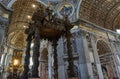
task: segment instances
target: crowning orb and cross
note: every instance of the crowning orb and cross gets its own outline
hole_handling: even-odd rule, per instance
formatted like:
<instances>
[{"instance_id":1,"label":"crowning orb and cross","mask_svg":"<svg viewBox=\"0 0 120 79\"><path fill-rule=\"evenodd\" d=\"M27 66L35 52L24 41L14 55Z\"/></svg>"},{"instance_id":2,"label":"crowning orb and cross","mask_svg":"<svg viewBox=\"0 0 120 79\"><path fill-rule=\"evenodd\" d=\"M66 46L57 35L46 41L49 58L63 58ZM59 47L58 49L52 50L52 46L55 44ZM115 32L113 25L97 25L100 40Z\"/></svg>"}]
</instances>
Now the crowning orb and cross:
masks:
<instances>
[{"instance_id":1,"label":"crowning orb and cross","mask_svg":"<svg viewBox=\"0 0 120 79\"><path fill-rule=\"evenodd\" d=\"M26 40L27 42L26 53L24 69L23 75L25 79L28 79L29 65L29 60L28 60L30 57L30 46L33 39L34 39L33 56L33 64L31 77L34 78L38 78L38 72L39 60L39 56L40 40L43 39L47 39L53 43L54 53L54 79L58 79L58 69L57 52L57 42L58 40L61 36L66 37L67 42L68 56L68 64L69 62L68 71L68 77L73 77L75 76L74 72L74 68L72 52L71 44L70 39L72 35L71 35L70 31L73 26L68 19L68 16L65 14L63 19L60 19L56 17L56 16L50 8L48 6L45 10L41 5L33 15L32 20L32 21L29 26L30 27L26 29L25 32L28 36L27 35L27 40Z\"/></svg>"}]
</instances>

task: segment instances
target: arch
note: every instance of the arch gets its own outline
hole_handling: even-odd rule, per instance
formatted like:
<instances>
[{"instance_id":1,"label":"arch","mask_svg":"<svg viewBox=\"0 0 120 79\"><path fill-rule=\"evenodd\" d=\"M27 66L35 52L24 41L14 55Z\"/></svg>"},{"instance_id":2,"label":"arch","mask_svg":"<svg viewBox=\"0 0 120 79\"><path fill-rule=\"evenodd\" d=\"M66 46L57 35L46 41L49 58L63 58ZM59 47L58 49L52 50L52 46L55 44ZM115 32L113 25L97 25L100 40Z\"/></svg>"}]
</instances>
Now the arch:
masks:
<instances>
[{"instance_id":1,"label":"arch","mask_svg":"<svg viewBox=\"0 0 120 79\"><path fill-rule=\"evenodd\" d=\"M102 69L103 74L105 79L109 78L113 78L116 77L117 74L116 73L115 63L113 58L113 54L111 48L109 44L103 40L97 40L96 47L97 45L97 50L99 57Z\"/></svg>"},{"instance_id":2,"label":"arch","mask_svg":"<svg viewBox=\"0 0 120 79\"><path fill-rule=\"evenodd\" d=\"M103 53L110 53L108 52L112 53L111 49L107 42L103 40L97 40L97 47L101 48L100 47L105 51L101 53L100 51L100 53L98 52L99 55ZM99 45L100 45L100 46L99 47Z\"/></svg>"},{"instance_id":3,"label":"arch","mask_svg":"<svg viewBox=\"0 0 120 79\"><path fill-rule=\"evenodd\" d=\"M98 42L100 42L104 43L107 47L107 48L111 49L110 50L112 54L112 49L108 42L105 40L101 38L96 40L96 46Z\"/></svg>"},{"instance_id":4,"label":"arch","mask_svg":"<svg viewBox=\"0 0 120 79\"><path fill-rule=\"evenodd\" d=\"M120 25L119 22L114 23L114 20L117 19L119 20L119 17L116 17L119 15L120 11L119 7L120 1L112 0L107 1L109 0L99 0L101 1L95 0L83 0L80 7L80 11L79 9L80 13L79 18L83 18L81 19L87 20L95 24L104 28L110 29L115 31L116 28L118 28L120 27L116 25Z\"/></svg>"},{"instance_id":5,"label":"arch","mask_svg":"<svg viewBox=\"0 0 120 79\"><path fill-rule=\"evenodd\" d=\"M10 7L11 9L12 5L18 0L11 0L7 6L8 7ZM44 5L47 6L47 5L40 0L35 0L38 2L39 2Z\"/></svg>"},{"instance_id":6,"label":"arch","mask_svg":"<svg viewBox=\"0 0 120 79\"><path fill-rule=\"evenodd\" d=\"M40 70L41 74L40 72L40 78L43 79L48 79L48 49L46 48L44 48L40 54Z\"/></svg>"},{"instance_id":7,"label":"arch","mask_svg":"<svg viewBox=\"0 0 120 79\"><path fill-rule=\"evenodd\" d=\"M82 1L83 0L79 0L79 2L76 14L78 16L76 16L78 20L79 18L79 12Z\"/></svg>"},{"instance_id":8,"label":"arch","mask_svg":"<svg viewBox=\"0 0 120 79\"><path fill-rule=\"evenodd\" d=\"M7 44L9 46L17 49L23 49L25 47L25 43L23 43L23 42L25 42L25 35L24 32L22 30L19 31L19 30L17 30L9 34L8 39L7 39ZM17 42L20 42L18 44L21 45L21 47L18 47L14 45L16 44ZM22 40L20 38L22 38ZM22 43L21 43L22 42ZM23 47L22 47L23 46Z\"/></svg>"},{"instance_id":9,"label":"arch","mask_svg":"<svg viewBox=\"0 0 120 79\"><path fill-rule=\"evenodd\" d=\"M7 6L8 7L12 7L12 6L14 3L15 2L18 0L11 0Z\"/></svg>"},{"instance_id":10,"label":"arch","mask_svg":"<svg viewBox=\"0 0 120 79\"><path fill-rule=\"evenodd\" d=\"M47 48L44 48L41 53L40 58L40 60L44 61L48 61L48 52Z\"/></svg>"}]
</instances>

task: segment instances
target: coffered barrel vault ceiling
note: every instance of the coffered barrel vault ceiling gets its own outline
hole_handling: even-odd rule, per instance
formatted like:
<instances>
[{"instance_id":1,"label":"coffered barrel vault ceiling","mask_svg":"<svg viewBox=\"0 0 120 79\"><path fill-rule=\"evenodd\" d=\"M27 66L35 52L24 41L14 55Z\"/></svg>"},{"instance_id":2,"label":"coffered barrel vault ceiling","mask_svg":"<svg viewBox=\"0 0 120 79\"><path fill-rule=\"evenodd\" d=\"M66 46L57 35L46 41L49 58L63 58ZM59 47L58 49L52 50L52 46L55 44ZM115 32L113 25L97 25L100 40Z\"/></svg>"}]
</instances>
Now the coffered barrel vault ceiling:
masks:
<instances>
[{"instance_id":1,"label":"coffered barrel vault ceiling","mask_svg":"<svg viewBox=\"0 0 120 79\"><path fill-rule=\"evenodd\" d=\"M120 27L120 0L82 0L82 2L80 8L80 12L79 14L80 18L84 19L93 23L102 27L113 30L116 30L116 28L119 29ZM64 1L62 0L36 0L44 3L47 3L48 1L55 2ZM3 4L4 3L5 5L9 5L10 2L13 1L13 2L17 0L2 0L1 0ZM71 0L67 0L69 1Z\"/></svg>"},{"instance_id":2,"label":"coffered barrel vault ceiling","mask_svg":"<svg viewBox=\"0 0 120 79\"><path fill-rule=\"evenodd\" d=\"M82 0L82 3L80 8L80 12L79 16L82 18L84 18L84 19L96 24L97 25L98 25L105 28L113 30L116 30L116 28L119 29L120 27L120 0Z\"/></svg>"}]
</instances>

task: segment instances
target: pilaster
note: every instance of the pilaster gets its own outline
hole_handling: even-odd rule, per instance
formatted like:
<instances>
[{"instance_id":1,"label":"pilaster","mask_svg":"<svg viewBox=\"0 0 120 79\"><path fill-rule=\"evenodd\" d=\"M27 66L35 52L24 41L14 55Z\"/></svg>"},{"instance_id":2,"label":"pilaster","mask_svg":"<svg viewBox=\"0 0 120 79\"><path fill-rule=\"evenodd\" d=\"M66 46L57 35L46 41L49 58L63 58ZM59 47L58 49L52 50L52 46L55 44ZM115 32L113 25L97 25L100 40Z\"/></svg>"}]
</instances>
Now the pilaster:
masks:
<instances>
[{"instance_id":1,"label":"pilaster","mask_svg":"<svg viewBox=\"0 0 120 79\"><path fill-rule=\"evenodd\" d=\"M9 50L11 49L8 47L5 48L5 50L4 50L3 64L2 65L3 65L3 70L2 70L2 77L4 79L6 78L7 73L5 72L6 68L9 66L7 64L9 64L9 62L10 60L7 59L10 58ZM12 55L11 56L12 56ZM11 58L12 58L12 57Z\"/></svg>"},{"instance_id":2,"label":"pilaster","mask_svg":"<svg viewBox=\"0 0 120 79\"><path fill-rule=\"evenodd\" d=\"M104 79L101 66L99 56L97 50L97 48L94 36L92 34L91 36L91 43L92 45L94 58L96 67L97 67L97 71L99 76L99 79Z\"/></svg>"},{"instance_id":3,"label":"pilaster","mask_svg":"<svg viewBox=\"0 0 120 79\"><path fill-rule=\"evenodd\" d=\"M115 70L114 70L116 73L114 73L120 79L119 66L120 66L119 63L118 59L117 60L118 50L117 50L117 46L116 45L118 45L116 43L114 44L114 42L110 41L110 45L111 45L111 51L113 54L112 58L114 62L114 65L115 65ZM114 44L114 45L113 45Z\"/></svg>"},{"instance_id":4,"label":"pilaster","mask_svg":"<svg viewBox=\"0 0 120 79\"><path fill-rule=\"evenodd\" d=\"M90 56L88 47L86 38L84 34L84 31L81 31L80 29L80 31L76 33L76 37L77 39L76 43L77 47L77 51L79 54L79 64L80 78L83 79L93 79L93 73L91 64L90 60Z\"/></svg>"},{"instance_id":5,"label":"pilaster","mask_svg":"<svg viewBox=\"0 0 120 79\"><path fill-rule=\"evenodd\" d=\"M63 59L64 54L63 41L64 41L63 38L60 38L58 42L57 50L58 58L58 73L59 71L58 75L58 79L66 79L65 76L66 73L65 72L64 60Z\"/></svg>"},{"instance_id":6,"label":"pilaster","mask_svg":"<svg viewBox=\"0 0 120 79\"><path fill-rule=\"evenodd\" d=\"M83 38L83 44L84 50L86 61L87 68L88 72L89 79L94 79L93 74L92 64L90 56L90 51L88 47L88 42L86 38L86 34L84 34L82 38Z\"/></svg>"},{"instance_id":7,"label":"pilaster","mask_svg":"<svg viewBox=\"0 0 120 79\"><path fill-rule=\"evenodd\" d=\"M48 45L48 78L50 79L54 79L53 74L54 74L53 71L53 50L51 42L49 42Z\"/></svg>"}]
</instances>

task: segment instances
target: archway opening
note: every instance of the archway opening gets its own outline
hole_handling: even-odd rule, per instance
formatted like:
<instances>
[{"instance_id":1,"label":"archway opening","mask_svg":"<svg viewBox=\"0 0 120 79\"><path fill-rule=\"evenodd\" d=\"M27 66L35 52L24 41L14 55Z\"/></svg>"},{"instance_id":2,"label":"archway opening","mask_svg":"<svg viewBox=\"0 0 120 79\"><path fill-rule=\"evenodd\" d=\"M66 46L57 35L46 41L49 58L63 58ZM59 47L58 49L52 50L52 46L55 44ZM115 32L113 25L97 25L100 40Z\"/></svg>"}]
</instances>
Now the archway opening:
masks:
<instances>
[{"instance_id":1,"label":"archway opening","mask_svg":"<svg viewBox=\"0 0 120 79\"><path fill-rule=\"evenodd\" d=\"M40 78L43 79L48 79L48 52L47 48L44 48L42 52L41 51L40 62Z\"/></svg>"},{"instance_id":2,"label":"archway opening","mask_svg":"<svg viewBox=\"0 0 120 79\"><path fill-rule=\"evenodd\" d=\"M116 73L115 64L113 57L113 55L109 45L105 42L103 40L99 40L97 43L97 49L100 61L101 65L104 78L107 79L116 77Z\"/></svg>"}]
</instances>

